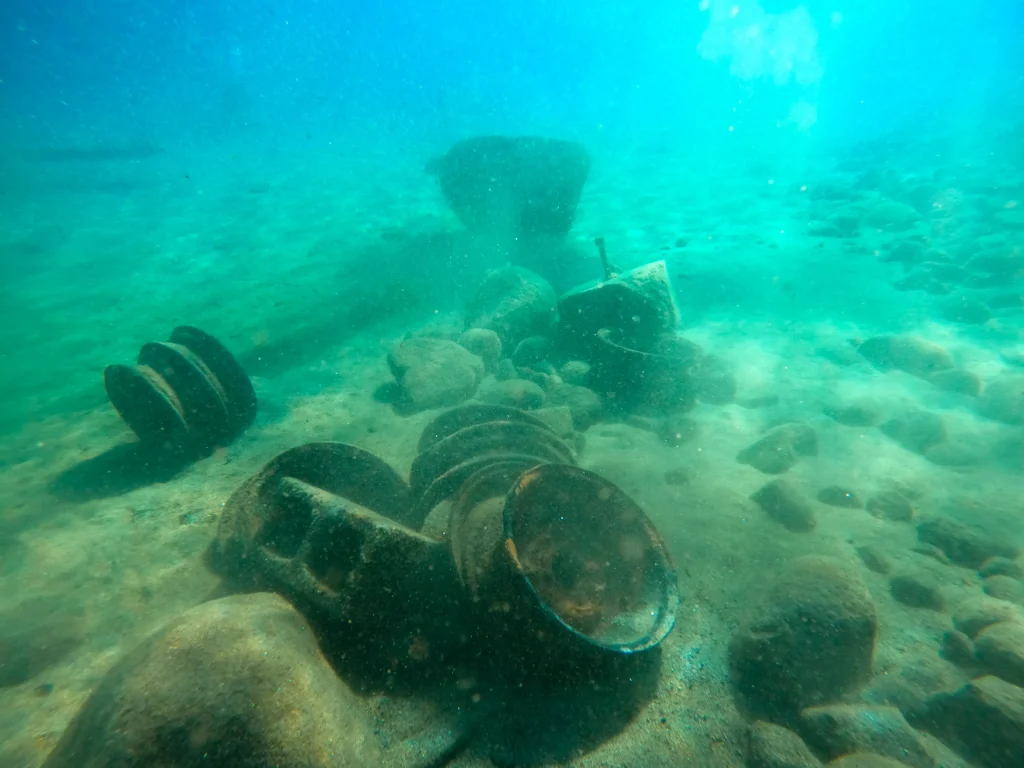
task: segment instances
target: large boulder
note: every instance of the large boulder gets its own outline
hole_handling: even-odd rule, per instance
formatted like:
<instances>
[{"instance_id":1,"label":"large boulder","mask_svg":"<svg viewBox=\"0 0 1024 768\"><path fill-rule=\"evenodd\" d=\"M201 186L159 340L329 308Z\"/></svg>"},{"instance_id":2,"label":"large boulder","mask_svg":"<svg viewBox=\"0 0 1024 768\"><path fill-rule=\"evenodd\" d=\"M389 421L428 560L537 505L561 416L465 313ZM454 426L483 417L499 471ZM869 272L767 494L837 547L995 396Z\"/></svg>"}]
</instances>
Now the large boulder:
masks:
<instances>
[{"instance_id":1,"label":"large boulder","mask_svg":"<svg viewBox=\"0 0 1024 768\"><path fill-rule=\"evenodd\" d=\"M857 347L857 351L875 367L882 371L899 370L909 374L923 378L928 378L936 372L954 368L953 360L947 351L939 346L913 336L878 336L866 340Z\"/></svg>"},{"instance_id":2,"label":"large boulder","mask_svg":"<svg viewBox=\"0 0 1024 768\"><path fill-rule=\"evenodd\" d=\"M374 738L374 723L356 694L341 682L320 652L313 634L302 616L282 598L266 592L214 600L189 610L146 639L109 671L70 725L45 764L45 768L119 768L123 766L160 766L164 768L192 768L199 765L268 768L272 766L379 766L387 764Z\"/></svg>"},{"instance_id":3,"label":"large boulder","mask_svg":"<svg viewBox=\"0 0 1024 768\"><path fill-rule=\"evenodd\" d=\"M792 485L780 478L764 485L750 497L769 516L792 532L811 532L816 526L816 519L813 508L801 493Z\"/></svg>"},{"instance_id":4,"label":"large boulder","mask_svg":"<svg viewBox=\"0 0 1024 768\"><path fill-rule=\"evenodd\" d=\"M750 727L745 765L749 768L820 768L822 764L797 734L787 728L762 721L757 721Z\"/></svg>"},{"instance_id":5,"label":"large boulder","mask_svg":"<svg viewBox=\"0 0 1024 768\"><path fill-rule=\"evenodd\" d=\"M1024 686L1024 624L1014 621L996 622L984 629L976 636L974 646L977 660L985 671L1015 685Z\"/></svg>"},{"instance_id":6,"label":"large boulder","mask_svg":"<svg viewBox=\"0 0 1024 768\"><path fill-rule=\"evenodd\" d=\"M492 330L499 336L503 350L510 351L515 350L519 342L531 336L544 336L558 321L557 297L553 288L544 278L523 268L511 266L490 272L484 279L467 307L466 323L469 328L484 328Z\"/></svg>"},{"instance_id":7,"label":"large boulder","mask_svg":"<svg viewBox=\"0 0 1024 768\"><path fill-rule=\"evenodd\" d=\"M971 568L979 568L989 557L998 556L1012 559L1019 554L1019 548L1013 543L993 538L974 526L969 526L947 517L936 517L919 523L917 531L918 539L939 549L953 562Z\"/></svg>"},{"instance_id":8,"label":"large boulder","mask_svg":"<svg viewBox=\"0 0 1024 768\"><path fill-rule=\"evenodd\" d=\"M485 231L511 235L565 235L571 228L577 204L589 171L590 159L583 147L574 142L534 137L485 136L456 142L444 155L429 162L425 170L437 178L446 201L466 228L472 231Z\"/></svg>"},{"instance_id":9,"label":"large boulder","mask_svg":"<svg viewBox=\"0 0 1024 768\"><path fill-rule=\"evenodd\" d=\"M1014 425L1024 424L1024 375L1013 374L1000 377L987 386L978 403L978 409L981 414L994 420Z\"/></svg>"},{"instance_id":10,"label":"large boulder","mask_svg":"<svg viewBox=\"0 0 1024 768\"><path fill-rule=\"evenodd\" d=\"M484 364L482 359L455 342L441 339L425 338L411 338L402 342L391 350L388 356L388 364L398 384L400 401L410 409L417 411L427 409L454 406L473 396L484 375Z\"/></svg>"},{"instance_id":11,"label":"large boulder","mask_svg":"<svg viewBox=\"0 0 1024 768\"><path fill-rule=\"evenodd\" d=\"M773 578L774 583L763 597L752 601L751 615L733 637L730 647L730 667L734 688L747 708L769 720L791 719L804 708L830 702L865 682L871 675L877 620L874 604L868 591L855 572L840 561L826 557L810 556L797 559Z\"/></svg>"},{"instance_id":12,"label":"large boulder","mask_svg":"<svg viewBox=\"0 0 1024 768\"><path fill-rule=\"evenodd\" d=\"M814 429L807 425L796 423L788 423L775 427L757 441L738 453L736 459L740 463L749 465L766 474L781 474L787 471L798 462L801 457L815 456L818 452L818 441Z\"/></svg>"},{"instance_id":13,"label":"large boulder","mask_svg":"<svg viewBox=\"0 0 1024 768\"><path fill-rule=\"evenodd\" d=\"M833 705L805 709L800 716L799 730L806 742L831 759L858 752L879 754L898 759L915 768L934 768L934 761L918 735L897 708L883 706L867 707L848 705Z\"/></svg>"},{"instance_id":14,"label":"large boulder","mask_svg":"<svg viewBox=\"0 0 1024 768\"><path fill-rule=\"evenodd\" d=\"M988 768L1020 768L1024 742L1024 689L992 676L985 676L973 680L953 693L942 692L930 697L925 711L916 724L929 730L955 749L974 764Z\"/></svg>"}]
</instances>

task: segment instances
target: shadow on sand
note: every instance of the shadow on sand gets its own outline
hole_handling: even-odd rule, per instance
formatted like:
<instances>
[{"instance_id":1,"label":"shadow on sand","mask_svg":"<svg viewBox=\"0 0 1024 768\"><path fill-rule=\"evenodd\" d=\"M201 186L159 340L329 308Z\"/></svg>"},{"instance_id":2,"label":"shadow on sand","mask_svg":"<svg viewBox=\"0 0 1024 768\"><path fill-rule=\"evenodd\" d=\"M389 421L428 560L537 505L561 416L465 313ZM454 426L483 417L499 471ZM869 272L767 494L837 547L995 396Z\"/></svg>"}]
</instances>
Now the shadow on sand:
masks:
<instances>
[{"instance_id":1,"label":"shadow on sand","mask_svg":"<svg viewBox=\"0 0 1024 768\"><path fill-rule=\"evenodd\" d=\"M50 489L53 494L66 501L81 502L117 496L150 484L171 480L199 457L193 454L133 442L118 445L93 458L83 461L62 472L51 484Z\"/></svg>"}]
</instances>

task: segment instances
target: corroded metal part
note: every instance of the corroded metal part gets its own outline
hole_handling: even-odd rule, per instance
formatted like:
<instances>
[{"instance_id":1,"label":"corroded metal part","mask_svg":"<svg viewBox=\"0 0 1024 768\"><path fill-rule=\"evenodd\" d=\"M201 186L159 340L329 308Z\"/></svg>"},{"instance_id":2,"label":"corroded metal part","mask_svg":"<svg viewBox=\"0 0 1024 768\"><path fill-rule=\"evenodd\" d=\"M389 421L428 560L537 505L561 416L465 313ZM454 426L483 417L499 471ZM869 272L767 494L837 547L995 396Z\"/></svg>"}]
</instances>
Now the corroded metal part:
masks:
<instances>
[{"instance_id":1,"label":"corroded metal part","mask_svg":"<svg viewBox=\"0 0 1024 768\"><path fill-rule=\"evenodd\" d=\"M464 428L488 422L505 421L526 423L541 428L550 430L550 426L541 419L521 409L505 405L482 403L469 403L443 412L433 419L423 430L417 448L418 453L424 453L435 444Z\"/></svg>"},{"instance_id":2,"label":"corroded metal part","mask_svg":"<svg viewBox=\"0 0 1024 768\"><path fill-rule=\"evenodd\" d=\"M195 328L185 326L174 329L170 342L149 342L142 347L135 367L119 365L108 367L104 373L104 384L109 398L120 415L141 441L188 453L205 451L228 444L251 424L256 414L256 397L250 381L233 356L214 338Z\"/></svg>"},{"instance_id":3,"label":"corroded metal part","mask_svg":"<svg viewBox=\"0 0 1024 768\"><path fill-rule=\"evenodd\" d=\"M602 329L596 335L596 344L592 356L591 382L593 387L611 401L621 406L645 406L663 411L686 411L696 404L696 388L694 372L702 353L698 346L673 334L664 334L655 340L648 352L631 346L609 329Z\"/></svg>"},{"instance_id":4,"label":"corroded metal part","mask_svg":"<svg viewBox=\"0 0 1024 768\"><path fill-rule=\"evenodd\" d=\"M151 369L143 366L130 366L117 364L105 367L103 374L104 386L110 401L125 423L139 436L146 435L149 441L176 444L187 438L189 431L182 408L177 396L164 380Z\"/></svg>"},{"instance_id":5,"label":"corroded metal part","mask_svg":"<svg viewBox=\"0 0 1024 768\"><path fill-rule=\"evenodd\" d=\"M494 461L478 469L462 483L452 503L448 525L448 541L459 576L474 600L479 601L483 595L482 582L491 577L493 559L503 537L503 511L505 496L523 473L540 463L526 458L507 458Z\"/></svg>"},{"instance_id":6,"label":"corroded metal part","mask_svg":"<svg viewBox=\"0 0 1024 768\"><path fill-rule=\"evenodd\" d=\"M469 616L448 547L401 524L409 512L408 490L404 480L384 461L358 447L340 443L312 443L283 452L234 492L225 506L211 554L214 567L226 575L247 585L279 592L332 633L342 648L354 651L374 669L422 668L451 657L472 633L462 623Z\"/></svg>"},{"instance_id":7,"label":"corroded metal part","mask_svg":"<svg viewBox=\"0 0 1024 768\"><path fill-rule=\"evenodd\" d=\"M222 438L226 433L228 421L228 411L224 392L219 383L204 364L187 347L167 342L149 342L142 346L138 359L138 365L147 367L155 371L178 397L187 423L201 425L204 432L212 438Z\"/></svg>"},{"instance_id":8,"label":"corroded metal part","mask_svg":"<svg viewBox=\"0 0 1024 768\"><path fill-rule=\"evenodd\" d=\"M543 609L543 613L591 644L621 652L638 652L658 645L673 628L679 600L676 574L664 542L643 510L615 485L596 474L575 466L550 464L538 466L522 474L507 495L503 509L503 541L500 558Z\"/></svg>"},{"instance_id":9,"label":"corroded metal part","mask_svg":"<svg viewBox=\"0 0 1024 768\"><path fill-rule=\"evenodd\" d=\"M338 442L319 442L302 445L279 454L234 492L226 504L220 522L218 537L221 547L225 549L239 542L249 546L260 536L271 536L259 533L274 517L272 510L275 490L281 478L289 477L374 511L402 524L408 521L411 507L408 486L393 468L375 455L356 446Z\"/></svg>"},{"instance_id":10,"label":"corroded metal part","mask_svg":"<svg viewBox=\"0 0 1024 768\"><path fill-rule=\"evenodd\" d=\"M170 341L186 347L201 359L223 388L229 412L229 425L233 436L237 436L249 426L255 418L258 406L255 392L248 376L228 349L214 337L197 328L190 326L179 326L172 331Z\"/></svg>"},{"instance_id":11,"label":"corroded metal part","mask_svg":"<svg viewBox=\"0 0 1024 768\"><path fill-rule=\"evenodd\" d=\"M416 501L416 510L413 517L424 520L437 505L453 496L474 473L491 464L505 462L517 462L523 470L550 460L542 457L524 454L503 452L489 452L466 459L434 479Z\"/></svg>"},{"instance_id":12,"label":"corroded metal part","mask_svg":"<svg viewBox=\"0 0 1024 768\"><path fill-rule=\"evenodd\" d=\"M421 498L436 479L467 459L488 453L525 454L538 457L546 461L570 463L576 463L569 447L546 426L540 427L525 422L503 421L493 421L466 427L433 444L428 450L418 455L413 463L410 474L410 484L414 498Z\"/></svg>"}]
</instances>

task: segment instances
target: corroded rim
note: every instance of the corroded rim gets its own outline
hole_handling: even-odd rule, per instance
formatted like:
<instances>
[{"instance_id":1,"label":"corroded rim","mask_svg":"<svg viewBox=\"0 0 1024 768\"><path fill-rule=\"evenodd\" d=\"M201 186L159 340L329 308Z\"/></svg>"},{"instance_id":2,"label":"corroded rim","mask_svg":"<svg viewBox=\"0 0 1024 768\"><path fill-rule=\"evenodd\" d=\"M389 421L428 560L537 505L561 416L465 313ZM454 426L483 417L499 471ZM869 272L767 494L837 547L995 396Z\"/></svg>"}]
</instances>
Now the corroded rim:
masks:
<instances>
[{"instance_id":1,"label":"corroded rim","mask_svg":"<svg viewBox=\"0 0 1024 768\"><path fill-rule=\"evenodd\" d=\"M416 511L413 517L423 521L437 505L456 494L462 486L478 471L492 464L513 461L521 463L524 470L538 464L545 463L548 459L523 453L512 453L505 451L496 451L468 458L435 478L416 501Z\"/></svg>"},{"instance_id":2,"label":"corroded rim","mask_svg":"<svg viewBox=\"0 0 1024 768\"><path fill-rule=\"evenodd\" d=\"M229 416L226 402L219 384L212 380L205 366L184 346L166 342L148 342L141 348L138 359L139 365L151 368L163 379L178 397L186 420L194 432L206 434L215 439L222 437L227 430Z\"/></svg>"},{"instance_id":3,"label":"corroded rim","mask_svg":"<svg viewBox=\"0 0 1024 768\"><path fill-rule=\"evenodd\" d=\"M226 396L229 419L229 429L232 435L237 435L246 429L254 420L258 409L258 403L255 391L249 377L233 355L220 341L198 328L191 326L178 326L171 332L170 342L186 347L198 357L218 381Z\"/></svg>"},{"instance_id":4,"label":"corroded rim","mask_svg":"<svg viewBox=\"0 0 1024 768\"><path fill-rule=\"evenodd\" d=\"M179 442L189 434L189 428L181 405L174 393L156 372L144 366L130 366L118 364L105 367L103 374L104 388L111 403L122 419L139 438L146 442Z\"/></svg>"},{"instance_id":5,"label":"corroded rim","mask_svg":"<svg viewBox=\"0 0 1024 768\"><path fill-rule=\"evenodd\" d=\"M467 427L448 436L417 456L413 463L410 474L410 484L414 498L421 498L434 480L468 458L490 452L525 453L550 461L571 464L576 462L567 444L547 427L541 428L525 422L492 421Z\"/></svg>"},{"instance_id":6,"label":"corroded rim","mask_svg":"<svg viewBox=\"0 0 1024 768\"><path fill-rule=\"evenodd\" d=\"M353 502L402 524L406 524L410 516L411 508L408 486L404 480L391 466L375 455L354 445L337 442L317 442L296 447L280 453L235 491L228 500L219 525L218 539L223 550L232 540L243 542L246 549L254 545L261 530L265 504L273 503L266 496L273 492L282 478L289 477Z\"/></svg>"},{"instance_id":7,"label":"corroded rim","mask_svg":"<svg viewBox=\"0 0 1024 768\"><path fill-rule=\"evenodd\" d=\"M488 422L503 421L510 421L526 423L549 431L558 436L546 422L523 410L510 406L481 403L470 403L453 408L438 415L423 430L417 448L418 454L429 450L432 446L464 428Z\"/></svg>"},{"instance_id":8,"label":"corroded rim","mask_svg":"<svg viewBox=\"0 0 1024 768\"><path fill-rule=\"evenodd\" d=\"M518 577L546 616L577 638L600 648L626 654L647 650L658 645L674 628L679 599L676 574L666 547L656 529L639 506L615 485L596 474L575 466L560 464L543 464L528 470L521 475L507 494L503 510L503 532L505 545L500 549L506 564ZM590 485L596 492L592 497L607 507L608 519L613 520L612 514L616 505L621 505L637 525L637 532L642 533L647 545L641 566L639 562L633 572L641 574L646 587L652 587L657 594L654 603L643 608L652 612L652 618L649 629L636 639L628 642L608 642L572 626L555 610L532 582L522 561L520 549L526 543L516 538L524 524L523 516L530 511L523 508L529 494L538 492L538 487L548 484L562 493L570 483ZM539 504L545 514L557 505ZM609 562L619 555L612 551L609 555ZM603 519L605 515L593 515L594 519ZM586 532L578 531L578 536L586 536ZM579 496L570 493L575 501Z\"/></svg>"}]
</instances>

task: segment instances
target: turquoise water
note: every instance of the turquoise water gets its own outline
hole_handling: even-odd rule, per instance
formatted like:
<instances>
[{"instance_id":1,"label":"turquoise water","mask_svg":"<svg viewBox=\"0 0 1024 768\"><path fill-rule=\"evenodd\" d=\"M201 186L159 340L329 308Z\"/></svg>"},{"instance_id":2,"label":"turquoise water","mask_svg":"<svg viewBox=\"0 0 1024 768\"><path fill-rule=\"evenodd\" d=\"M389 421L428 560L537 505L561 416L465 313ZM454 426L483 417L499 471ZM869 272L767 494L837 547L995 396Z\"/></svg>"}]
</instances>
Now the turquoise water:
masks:
<instances>
[{"instance_id":1,"label":"turquoise water","mask_svg":"<svg viewBox=\"0 0 1024 768\"><path fill-rule=\"evenodd\" d=\"M908 765L1010 768L1024 764L1024 78L1019 3L731 2L432 4L266 3L41 5L14 0L0 14L0 766L157 765L749 766L817 764L767 761L767 751L810 750L809 761L872 768L842 756L873 753ZM533 538L483 515L459 540L447 517L458 496L417 512L417 442L447 408L480 402L524 407L547 424L543 445L507 435L469 451L575 463L635 501L654 534L576 491L545 503L577 527ZM106 366L136 366L141 348L184 326L200 328L226 347L253 386L256 416L235 418L245 397L206 356L203 382L187 386L159 365L148 405L104 391ZM633 310L614 309L570 334L579 287L598 280L635 287L631 271L662 261L664 277ZM258 502L238 491L279 453L326 440L372 452L390 470L296 459ZM330 606L253 564L268 550L290 559L302 539ZM523 270L540 319L509 319L485 293L512 264ZM679 589L673 629L630 655L592 643L599 625L667 632L673 584ZM529 599L473 579L509 553L506 534L533 581ZM518 137L459 165L451 158L476 137ZM372 528L382 539L373 555L346 535ZM129 428L132 405L163 429ZM642 362L596 342L601 328ZM582 308L599 307L608 290L590 287ZM408 338L432 340L415 353L395 351ZM556 208L565 228L536 224ZM211 691L242 691L227 703Z\"/></svg>"}]
</instances>

